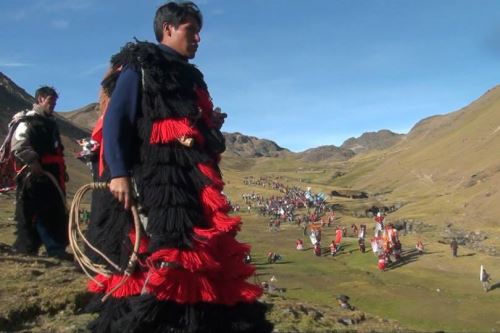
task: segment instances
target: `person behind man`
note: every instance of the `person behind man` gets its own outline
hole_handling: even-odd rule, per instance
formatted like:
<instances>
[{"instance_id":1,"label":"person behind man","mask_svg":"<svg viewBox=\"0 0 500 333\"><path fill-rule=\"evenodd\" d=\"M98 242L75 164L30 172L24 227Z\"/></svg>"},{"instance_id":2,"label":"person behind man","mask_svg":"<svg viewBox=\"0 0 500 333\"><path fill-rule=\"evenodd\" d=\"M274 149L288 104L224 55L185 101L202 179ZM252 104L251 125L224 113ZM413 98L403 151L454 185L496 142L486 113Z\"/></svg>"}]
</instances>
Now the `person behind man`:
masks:
<instances>
[{"instance_id":1,"label":"person behind man","mask_svg":"<svg viewBox=\"0 0 500 333\"><path fill-rule=\"evenodd\" d=\"M490 280L491 280L490 276L484 268L482 270L481 278L481 282L483 286L484 291L487 292L490 290Z\"/></svg>"},{"instance_id":2,"label":"person behind man","mask_svg":"<svg viewBox=\"0 0 500 333\"><path fill-rule=\"evenodd\" d=\"M197 6L191 2L168 2L157 9L154 21L154 30L158 44L139 42L129 43L111 59L112 69L103 81L104 94L111 97L103 118L102 143L105 164L100 163L100 181L110 181L110 191L94 192L88 239L121 267L125 267L136 235L129 210L132 205L138 204L147 220L139 251L140 263L132 275L121 285L123 274L117 273L111 276L97 275L96 281L89 281L89 290L97 296L98 302L92 302L87 309L99 312L99 317L90 325L93 332L272 332L272 324L265 319L266 306L256 300L262 295L262 287L246 281L255 271L255 267L244 262L245 254L250 252L250 247L235 240L242 222L238 216L227 216L230 206L222 192L224 184L218 166L220 155L225 149L224 138L220 130L224 120L224 114L215 112L202 73L188 61L194 58L199 45L202 16ZM103 304L100 297L111 294ZM99 137L98 127L94 132L94 139ZM96 261L101 260L89 253L89 257ZM134 199L132 184L138 196Z\"/></svg>"},{"instance_id":3,"label":"person behind man","mask_svg":"<svg viewBox=\"0 0 500 333\"><path fill-rule=\"evenodd\" d=\"M450 244L450 247L452 251L452 255L453 257L457 257L458 245L458 243L456 239L457 238L453 238Z\"/></svg>"},{"instance_id":4,"label":"person behind man","mask_svg":"<svg viewBox=\"0 0 500 333\"><path fill-rule=\"evenodd\" d=\"M422 241L420 240L418 240L416 244L416 249L420 255L424 253L424 245Z\"/></svg>"},{"instance_id":5,"label":"person behind man","mask_svg":"<svg viewBox=\"0 0 500 333\"><path fill-rule=\"evenodd\" d=\"M63 259L72 259L72 256L64 250L68 244L67 227L68 219L65 206L65 183L68 179L63 154L63 148L58 128L53 113L59 95L53 87L41 86L35 93L35 103L32 110L23 112L13 135L11 143L11 150L15 159L16 169L18 173L17 180L16 206L15 219L17 223L16 228L16 239L13 247L16 252L27 254L36 255L43 242L48 256Z\"/></svg>"}]
</instances>

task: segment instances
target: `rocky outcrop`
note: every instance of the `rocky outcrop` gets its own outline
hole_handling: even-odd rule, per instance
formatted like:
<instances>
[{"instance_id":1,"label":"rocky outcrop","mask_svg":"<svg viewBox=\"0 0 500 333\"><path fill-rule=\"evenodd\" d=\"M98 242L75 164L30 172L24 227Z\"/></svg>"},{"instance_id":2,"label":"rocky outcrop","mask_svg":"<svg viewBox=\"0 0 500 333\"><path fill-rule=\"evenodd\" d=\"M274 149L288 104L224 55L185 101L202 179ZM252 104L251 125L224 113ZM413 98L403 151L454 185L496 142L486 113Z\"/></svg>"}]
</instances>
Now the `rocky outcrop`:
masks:
<instances>
[{"instance_id":1,"label":"rocky outcrop","mask_svg":"<svg viewBox=\"0 0 500 333\"><path fill-rule=\"evenodd\" d=\"M290 153L290 151L281 147L271 140L261 139L251 136L247 136L237 132L235 133L223 133L226 140L226 150L225 154L228 154L243 157L278 157L285 153Z\"/></svg>"},{"instance_id":2,"label":"rocky outcrop","mask_svg":"<svg viewBox=\"0 0 500 333\"><path fill-rule=\"evenodd\" d=\"M18 111L30 108L34 102L34 98L27 93L27 92L12 81L11 79L0 72L0 123L4 125L0 127L0 135L6 135L7 131L7 125L10 121L13 115Z\"/></svg>"},{"instance_id":3,"label":"rocky outcrop","mask_svg":"<svg viewBox=\"0 0 500 333\"><path fill-rule=\"evenodd\" d=\"M458 244L474 250L476 251L485 253L489 255L496 256L500 255L500 250L493 246L485 246L482 242L488 238L487 232L481 231L470 231L457 229L452 227L452 225L449 225L442 231L441 235L442 239L440 241L441 243L448 244L455 238Z\"/></svg>"},{"instance_id":4,"label":"rocky outcrop","mask_svg":"<svg viewBox=\"0 0 500 333\"><path fill-rule=\"evenodd\" d=\"M346 140L341 146L341 148L345 149L349 149L357 154L363 152L371 150L382 150L390 147L400 142L406 135L395 133L389 130L384 129L376 132L369 132L363 133L360 137L356 138L352 137Z\"/></svg>"}]
</instances>

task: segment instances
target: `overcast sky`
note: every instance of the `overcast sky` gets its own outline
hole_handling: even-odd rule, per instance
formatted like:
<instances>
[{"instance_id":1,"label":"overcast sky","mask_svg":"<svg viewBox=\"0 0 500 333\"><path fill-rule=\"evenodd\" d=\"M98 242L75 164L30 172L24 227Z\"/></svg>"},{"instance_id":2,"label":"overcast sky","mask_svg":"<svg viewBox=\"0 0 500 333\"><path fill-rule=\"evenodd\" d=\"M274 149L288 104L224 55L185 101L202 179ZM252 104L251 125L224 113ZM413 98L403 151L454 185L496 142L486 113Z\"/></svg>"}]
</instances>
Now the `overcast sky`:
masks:
<instances>
[{"instance_id":1,"label":"overcast sky","mask_svg":"<svg viewBox=\"0 0 500 333\"><path fill-rule=\"evenodd\" d=\"M388 129L398 133L406 133L420 120L432 115L449 113L464 107L500 82L500 0L196 0L205 17L197 57L192 61L204 72L214 103L229 115L223 130L269 139L295 152L322 145L340 145L349 137L357 137L366 132ZM70 111L96 101L100 82L111 55L117 52L123 44L134 39L155 41L152 26L155 9L164 1L130 0L0 0L0 70L31 94L42 84L54 85L60 93L57 111Z\"/></svg>"}]
</instances>

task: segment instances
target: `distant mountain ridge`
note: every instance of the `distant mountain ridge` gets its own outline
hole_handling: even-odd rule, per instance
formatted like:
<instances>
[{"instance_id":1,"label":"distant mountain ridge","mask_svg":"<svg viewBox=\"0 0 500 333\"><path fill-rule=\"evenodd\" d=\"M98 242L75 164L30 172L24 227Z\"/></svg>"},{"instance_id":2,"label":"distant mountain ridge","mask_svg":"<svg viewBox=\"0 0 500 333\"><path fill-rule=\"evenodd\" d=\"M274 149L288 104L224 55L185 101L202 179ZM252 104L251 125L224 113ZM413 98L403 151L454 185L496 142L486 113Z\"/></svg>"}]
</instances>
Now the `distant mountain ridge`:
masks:
<instances>
[{"instance_id":1,"label":"distant mountain ridge","mask_svg":"<svg viewBox=\"0 0 500 333\"><path fill-rule=\"evenodd\" d=\"M380 150L388 148L401 141L404 135L395 133L388 130L379 130L381 131L365 133L360 138L350 138L343 143L341 147L337 147L333 145L326 145L310 149L297 153L293 153L288 149L282 147L272 140L247 135L237 132L232 133L224 132L226 143L226 155L235 156L250 158L261 157L279 157L285 154L290 154L303 161L315 162L328 160L337 161L345 161L360 153L372 150ZM58 113L71 122L91 132L98 117L98 109L99 105L96 103L92 103L72 111Z\"/></svg>"},{"instance_id":2,"label":"distant mountain ridge","mask_svg":"<svg viewBox=\"0 0 500 333\"><path fill-rule=\"evenodd\" d=\"M33 96L32 96L8 77L4 74L0 72L0 119L3 124L7 125L14 114L22 110L31 109L35 100ZM88 135L89 131L81 127L76 123L67 120L59 113L55 113L56 120L60 128L61 134L69 137L73 139L77 139ZM7 130L7 126L0 126L0 133L2 136L6 134Z\"/></svg>"},{"instance_id":3,"label":"distant mountain ridge","mask_svg":"<svg viewBox=\"0 0 500 333\"><path fill-rule=\"evenodd\" d=\"M296 157L301 160L311 162L316 162L328 160L345 161L351 158L357 154L353 150L340 147L336 147L335 145L326 145L318 147L309 149L302 152L296 154Z\"/></svg>"},{"instance_id":4,"label":"distant mountain ridge","mask_svg":"<svg viewBox=\"0 0 500 333\"><path fill-rule=\"evenodd\" d=\"M1 72L0 73L0 122L5 125L0 127L0 135L4 136L7 132L7 125L10 121L13 115L18 111L30 108L34 102L34 98L23 89L20 87L8 77Z\"/></svg>"},{"instance_id":5,"label":"distant mountain ridge","mask_svg":"<svg viewBox=\"0 0 500 333\"><path fill-rule=\"evenodd\" d=\"M385 149L399 142L404 135L394 133L388 130L381 130L377 132L365 133L359 138L351 138L345 141L340 148L333 145L326 145L306 150L298 153L294 153L270 140L242 134L237 132L233 133L224 133L226 140L226 155L249 158L264 157L279 157L285 155L290 155L300 160L312 162L323 161L345 161L359 153L375 149ZM57 112L56 116L63 134L73 139L87 136L92 130L98 117L98 103L91 103L78 109L66 112ZM15 112L25 109L30 108L34 101L33 97L2 73L0 73L0 109L2 109L1 118L2 123L7 123ZM6 125L0 129L0 135L6 135Z\"/></svg>"},{"instance_id":6,"label":"distant mountain ridge","mask_svg":"<svg viewBox=\"0 0 500 333\"><path fill-rule=\"evenodd\" d=\"M376 132L366 132L362 134L359 138L352 137L346 140L341 146L340 148L349 149L356 153L365 152L371 150L381 150L386 149L400 142L405 136L404 134L398 134L386 129L383 129Z\"/></svg>"},{"instance_id":7,"label":"distant mountain ridge","mask_svg":"<svg viewBox=\"0 0 500 333\"><path fill-rule=\"evenodd\" d=\"M232 155L243 157L278 157L284 153L291 153L289 150L281 147L273 141L265 139L261 139L251 136L244 135L237 132L235 133L223 133L226 140L226 153Z\"/></svg>"},{"instance_id":8,"label":"distant mountain ridge","mask_svg":"<svg viewBox=\"0 0 500 333\"><path fill-rule=\"evenodd\" d=\"M75 110L67 112L60 112L59 114L69 121L89 131L93 130L95 123L99 115L99 103L91 103L87 105Z\"/></svg>"}]
</instances>

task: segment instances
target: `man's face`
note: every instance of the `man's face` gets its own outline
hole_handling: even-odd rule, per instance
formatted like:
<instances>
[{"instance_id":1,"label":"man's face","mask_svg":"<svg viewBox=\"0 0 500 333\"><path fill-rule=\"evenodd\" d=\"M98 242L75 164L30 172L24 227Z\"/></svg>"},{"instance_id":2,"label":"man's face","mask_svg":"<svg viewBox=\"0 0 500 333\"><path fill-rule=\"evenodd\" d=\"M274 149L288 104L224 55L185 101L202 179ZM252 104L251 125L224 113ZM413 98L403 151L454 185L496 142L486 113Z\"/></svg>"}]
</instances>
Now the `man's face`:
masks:
<instances>
[{"instance_id":1,"label":"man's face","mask_svg":"<svg viewBox=\"0 0 500 333\"><path fill-rule=\"evenodd\" d=\"M45 96L47 97L40 96L39 98L38 96L37 104L44 108L44 109L50 113L51 113L54 111L57 101L57 97L53 96Z\"/></svg>"},{"instance_id":2,"label":"man's face","mask_svg":"<svg viewBox=\"0 0 500 333\"><path fill-rule=\"evenodd\" d=\"M162 43L172 48L183 56L189 59L194 58L200 41L200 27L196 19L191 16L187 16L185 20L179 25L177 29L172 25L166 25L164 26Z\"/></svg>"}]
</instances>

